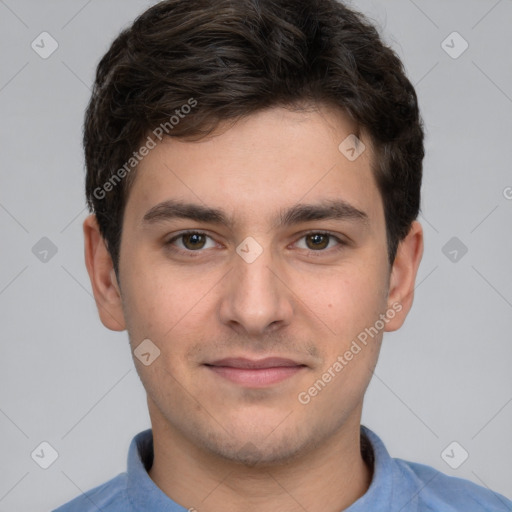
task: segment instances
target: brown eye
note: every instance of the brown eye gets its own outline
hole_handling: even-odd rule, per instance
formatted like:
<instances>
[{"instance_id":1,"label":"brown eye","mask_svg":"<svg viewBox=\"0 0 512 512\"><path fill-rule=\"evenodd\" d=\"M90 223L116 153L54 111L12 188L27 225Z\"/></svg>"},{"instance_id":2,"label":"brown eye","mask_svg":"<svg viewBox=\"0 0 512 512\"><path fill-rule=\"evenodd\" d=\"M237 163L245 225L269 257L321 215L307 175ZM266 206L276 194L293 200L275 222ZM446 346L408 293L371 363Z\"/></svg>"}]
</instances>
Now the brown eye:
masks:
<instances>
[{"instance_id":1,"label":"brown eye","mask_svg":"<svg viewBox=\"0 0 512 512\"><path fill-rule=\"evenodd\" d=\"M306 245L308 249L315 250L321 250L326 248L329 244L330 238L328 234L314 233L315 234L306 235Z\"/></svg>"},{"instance_id":2,"label":"brown eye","mask_svg":"<svg viewBox=\"0 0 512 512\"><path fill-rule=\"evenodd\" d=\"M183 245L186 249L191 250L195 250L202 249L205 245L207 236L199 233L189 233L181 235Z\"/></svg>"}]
</instances>

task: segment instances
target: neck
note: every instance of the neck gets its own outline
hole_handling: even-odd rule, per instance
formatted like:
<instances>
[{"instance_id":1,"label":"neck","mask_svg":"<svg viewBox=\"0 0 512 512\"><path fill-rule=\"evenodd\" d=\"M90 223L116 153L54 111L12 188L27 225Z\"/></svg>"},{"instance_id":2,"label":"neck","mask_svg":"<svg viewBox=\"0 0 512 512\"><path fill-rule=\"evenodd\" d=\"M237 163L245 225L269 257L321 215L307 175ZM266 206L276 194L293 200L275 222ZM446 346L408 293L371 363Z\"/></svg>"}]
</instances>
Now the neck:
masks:
<instances>
[{"instance_id":1,"label":"neck","mask_svg":"<svg viewBox=\"0 0 512 512\"><path fill-rule=\"evenodd\" d=\"M344 424L342 428L320 446L316 446L307 453L278 465L249 467L226 460L193 444L166 423L153 420L154 459L149 475L159 488L176 502L189 509L201 512L239 512L254 512L262 510L277 510L285 512L338 512L347 508L366 492L371 482L372 470L364 461L361 453L360 414L352 424Z\"/></svg>"}]
</instances>

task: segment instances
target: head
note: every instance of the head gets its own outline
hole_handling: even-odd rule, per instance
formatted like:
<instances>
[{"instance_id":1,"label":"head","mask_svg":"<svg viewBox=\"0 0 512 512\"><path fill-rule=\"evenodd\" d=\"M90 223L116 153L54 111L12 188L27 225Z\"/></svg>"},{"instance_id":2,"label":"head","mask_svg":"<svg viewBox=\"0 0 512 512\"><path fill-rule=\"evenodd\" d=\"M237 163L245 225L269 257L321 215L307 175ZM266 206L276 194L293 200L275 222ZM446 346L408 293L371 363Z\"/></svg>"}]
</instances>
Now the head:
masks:
<instances>
[{"instance_id":1,"label":"head","mask_svg":"<svg viewBox=\"0 0 512 512\"><path fill-rule=\"evenodd\" d=\"M128 331L133 350L148 338L156 358L146 366L136 356L134 360L146 390L152 421L213 453L232 459L283 460L313 447L346 424L359 422L362 399L377 359L383 332L400 328L412 303L414 281L422 250L421 228L415 220L419 212L423 151L423 136L416 95L396 54L382 43L377 32L362 16L334 0L297 1L168 0L151 7L118 36L98 66L94 90L85 118L86 192L92 215L85 221L86 259L101 319L111 329ZM218 372L218 360L235 357L257 359L269 356L287 358L301 366L296 373L280 382L264 386L236 384ZM257 455L242 449L249 441L259 447Z\"/></svg>"}]
</instances>

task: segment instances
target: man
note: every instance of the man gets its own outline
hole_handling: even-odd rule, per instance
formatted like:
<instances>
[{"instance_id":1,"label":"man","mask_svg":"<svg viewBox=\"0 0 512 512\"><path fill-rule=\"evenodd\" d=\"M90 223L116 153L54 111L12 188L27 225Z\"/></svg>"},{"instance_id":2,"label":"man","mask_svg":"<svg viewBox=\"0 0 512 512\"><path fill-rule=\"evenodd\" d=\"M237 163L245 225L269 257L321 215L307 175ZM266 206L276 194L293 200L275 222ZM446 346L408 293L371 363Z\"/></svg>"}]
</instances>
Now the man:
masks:
<instances>
[{"instance_id":1,"label":"man","mask_svg":"<svg viewBox=\"0 0 512 512\"><path fill-rule=\"evenodd\" d=\"M391 458L377 435L360 424L363 398L378 358L383 332L399 329L412 305L415 280L423 249L423 231L416 219L419 209L423 151L423 134L416 96L399 60L362 16L333 0L215 0L169 0L150 8L116 39L98 67L94 91L86 116L84 137L87 171L86 193L92 213L84 223L86 262L101 320L108 329L128 331L135 364L146 391L152 429L136 435L130 447L127 472L58 509L62 511L283 511L511 511L511 501L469 482L445 476L430 467Z\"/></svg>"}]
</instances>

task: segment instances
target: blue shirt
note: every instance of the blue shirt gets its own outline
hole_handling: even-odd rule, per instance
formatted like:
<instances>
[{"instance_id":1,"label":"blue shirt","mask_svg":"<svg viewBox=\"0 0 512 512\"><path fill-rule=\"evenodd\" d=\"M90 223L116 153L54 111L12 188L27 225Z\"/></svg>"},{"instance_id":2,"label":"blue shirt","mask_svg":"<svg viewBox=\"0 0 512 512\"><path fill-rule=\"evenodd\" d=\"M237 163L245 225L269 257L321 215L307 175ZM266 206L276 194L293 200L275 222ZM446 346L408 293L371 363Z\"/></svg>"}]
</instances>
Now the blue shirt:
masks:
<instances>
[{"instance_id":1,"label":"blue shirt","mask_svg":"<svg viewBox=\"0 0 512 512\"><path fill-rule=\"evenodd\" d=\"M374 470L371 485L365 494L343 512L512 512L512 501L500 495L466 480L447 476L431 467L398 459L391 458L380 438L366 427L360 426L373 448ZM146 472L151 466L153 458L153 446L152 429L137 434L132 441L129 449L127 471L58 508L55 512L146 512L186 512L187 509L179 505L160 490Z\"/></svg>"}]
</instances>

